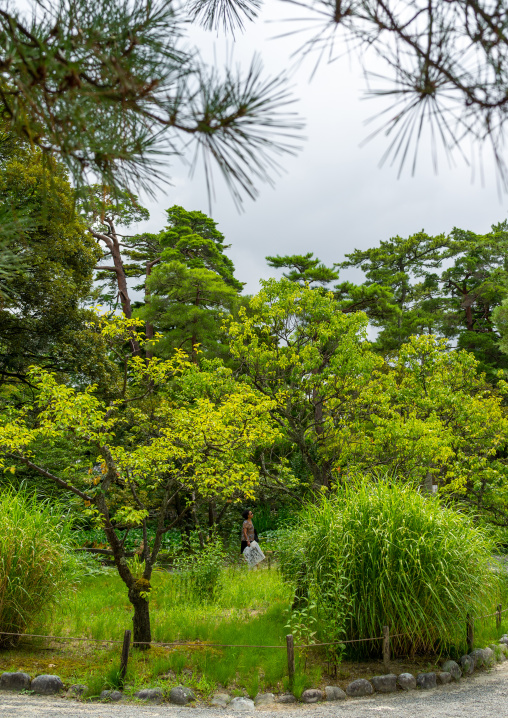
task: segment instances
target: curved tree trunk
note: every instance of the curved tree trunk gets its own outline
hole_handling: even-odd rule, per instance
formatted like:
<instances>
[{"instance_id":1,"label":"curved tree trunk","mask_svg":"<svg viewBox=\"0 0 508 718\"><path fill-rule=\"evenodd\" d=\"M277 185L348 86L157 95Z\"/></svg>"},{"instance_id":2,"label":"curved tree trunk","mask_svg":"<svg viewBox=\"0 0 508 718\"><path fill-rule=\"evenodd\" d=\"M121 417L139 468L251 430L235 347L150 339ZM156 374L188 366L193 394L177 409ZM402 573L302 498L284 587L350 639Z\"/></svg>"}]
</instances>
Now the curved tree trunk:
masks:
<instances>
[{"instance_id":1,"label":"curved tree trunk","mask_svg":"<svg viewBox=\"0 0 508 718\"><path fill-rule=\"evenodd\" d=\"M149 609L149 601L140 596L139 589L135 586L129 589L128 594L129 600L134 607L133 626L133 645L143 650L150 648L151 638L151 631ZM149 590L149 583L146 582L148 585L140 590Z\"/></svg>"}]
</instances>

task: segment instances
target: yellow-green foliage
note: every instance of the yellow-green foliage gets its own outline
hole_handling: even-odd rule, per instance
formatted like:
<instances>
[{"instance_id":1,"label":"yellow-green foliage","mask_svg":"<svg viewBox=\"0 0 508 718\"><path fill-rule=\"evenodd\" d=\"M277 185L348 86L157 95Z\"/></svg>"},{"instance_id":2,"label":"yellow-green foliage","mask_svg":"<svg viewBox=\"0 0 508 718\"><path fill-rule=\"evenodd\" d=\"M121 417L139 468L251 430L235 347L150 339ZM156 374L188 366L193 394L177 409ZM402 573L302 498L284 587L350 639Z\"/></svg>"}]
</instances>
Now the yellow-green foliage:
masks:
<instances>
[{"instance_id":1,"label":"yellow-green foliage","mask_svg":"<svg viewBox=\"0 0 508 718\"><path fill-rule=\"evenodd\" d=\"M51 605L65 586L72 560L67 552L70 541L68 524L61 518L61 509L53 510L49 503L39 504L36 497L6 489L0 497L0 630L9 633L23 632L28 624L42 611ZM0 646L13 645L19 641L16 636L0 635Z\"/></svg>"},{"instance_id":2,"label":"yellow-green foliage","mask_svg":"<svg viewBox=\"0 0 508 718\"><path fill-rule=\"evenodd\" d=\"M386 365L374 371L370 380L355 397L351 397L348 408L351 418L337 423L325 452L334 466L338 476L368 470L375 466L392 466L399 474L423 481L429 472L444 490L468 495L472 498L480 494L486 504L506 508L507 466L500 453L508 443L508 418L501 393L507 386L502 380L495 391L477 371L478 363L472 354L465 351L450 351L445 341L432 336L414 337L401 348L397 359L391 367Z\"/></svg>"},{"instance_id":3,"label":"yellow-green foliage","mask_svg":"<svg viewBox=\"0 0 508 718\"><path fill-rule=\"evenodd\" d=\"M453 495L463 497L478 509L494 513L497 519L508 516L508 463L505 458L508 445L508 418L503 394L508 384L500 380L494 389L478 371L478 362L470 352L451 350L446 341L432 335L414 336L395 353L385 358L373 352L366 338L367 317L361 312L344 314L332 293L319 292L286 280L269 280L236 319L232 318L227 322L231 353L257 387L273 400L272 414L276 416L287 440L298 449L309 480L312 475L313 488L326 487L377 468L389 468L422 483L428 478Z\"/></svg>"},{"instance_id":4,"label":"yellow-green foliage","mask_svg":"<svg viewBox=\"0 0 508 718\"><path fill-rule=\"evenodd\" d=\"M199 372L181 351L170 360L160 360L156 357L146 362L139 357L129 359L127 368L131 391L141 391L148 380L163 391L171 379L179 378L190 386L195 373L211 387L220 383L222 392L213 396L198 394L204 390L198 386L197 394L180 402L162 393L155 409L151 406L131 409L130 435L126 436L125 426L126 420L119 407L112 407L95 395L96 387L90 384L83 392L60 382L56 376L42 369L33 368L28 375L37 392L36 403L39 409L36 425L32 423L29 406L5 417L0 429L0 450L9 454L13 461L0 457L0 466L15 466L16 460L44 462L44 449L62 442L77 452L88 450L101 454L108 466L101 477L85 472L71 480L74 492L93 505L97 484L110 507L114 504L118 520L140 522L147 512L140 512L132 497L131 485L135 484L142 497L175 480L205 496L229 498L241 495L252 498L259 483L259 468L252 458L257 449L272 445L282 434L269 414L274 403L246 383L234 381L231 370L219 366L210 372ZM140 321L116 319L104 322L103 335L107 337L113 334L125 341L132 335ZM110 486L113 475L122 481ZM117 495L121 485L125 487L121 497Z\"/></svg>"}]
</instances>

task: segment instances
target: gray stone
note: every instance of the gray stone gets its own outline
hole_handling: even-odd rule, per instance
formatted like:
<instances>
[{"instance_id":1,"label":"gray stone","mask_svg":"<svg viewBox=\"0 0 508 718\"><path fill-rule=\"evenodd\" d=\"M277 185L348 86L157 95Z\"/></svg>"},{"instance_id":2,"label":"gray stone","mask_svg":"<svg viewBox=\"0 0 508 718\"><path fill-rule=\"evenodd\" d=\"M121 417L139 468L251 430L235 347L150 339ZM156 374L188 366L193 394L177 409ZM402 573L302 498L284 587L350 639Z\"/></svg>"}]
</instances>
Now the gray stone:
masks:
<instances>
[{"instance_id":1,"label":"gray stone","mask_svg":"<svg viewBox=\"0 0 508 718\"><path fill-rule=\"evenodd\" d=\"M470 653L469 656L474 662L474 669L484 667L486 664L486 656L483 649L476 649Z\"/></svg>"},{"instance_id":2,"label":"gray stone","mask_svg":"<svg viewBox=\"0 0 508 718\"><path fill-rule=\"evenodd\" d=\"M188 702L196 700L196 696L191 689L183 686L179 686L171 689L169 697L171 702L180 705L186 705Z\"/></svg>"},{"instance_id":3,"label":"gray stone","mask_svg":"<svg viewBox=\"0 0 508 718\"><path fill-rule=\"evenodd\" d=\"M278 696L278 699L277 699L279 703L288 704L296 703L297 701L296 697L291 693L286 693Z\"/></svg>"},{"instance_id":4,"label":"gray stone","mask_svg":"<svg viewBox=\"0 0 508 718\"><path fill-rule=\"evenodd\" d=\"M455 661L451 660L447 660L442 667L442 672L449 672L455 681L459 681L462 676L462 671L459 665Z\"/></svg>"},{"instance_id":5,"label":"gray stone","mask_svg":"<svg viewBox=\"0 0 508 718\"><path fill-rule=\"evenodd\" d=\"M416 688L416 679L413 674L407 673L403 673L398 676L397 681L398 686L402 689L406 691L411 690Z\"/></svg>"},{"instance_id":6,"label":"gray stone","mask_svg":"<svg viewBox=\"0 0 508 718\"><path fill-rule=\"evenodd\" d=\"M506 661L506 657L505 652L501 649L504 648L508 651L508 647L495 644L491 644L489 647L493 652L495 660L498 662L502 662Z\"/></svg>"},{"instance_id":7,"label":"gray stone","mask_svg":"<svg viewBox=\"0 0 508 718\"><path fill-rule=\"evenodd\" d=\"M304 690L301 696L301 702L309 704L318 702L322 700L323 696L321 690L317 689L311 689Z\"/></svg>"},{"instance_id":8,"label":"gray stone","mask_svg":"<svg viewBox=\"0 0 508 718\"><path fill-rule=\"evenodd\" d=\"M502 644L508 645L508 634L504 634L499 640L499 643Z\"/></svg>"},{"instance_id":9,"label":"gray stone","mask_svg":"<svg viewBox=\"0 0 508 718\"><path fill-rule=\"evenodd\" d=\"M357 679L349 684L346 688L346 692L348 696L355 697L370 695L374 694L374 689L372 685L368 680L364 679Z\"/></svg>"},{"instance_id":10,"label":"gray stone","mask_svg":"<svg viewBox=\"0 0 508 718\"><path fill-rule=\"evenodd\" d=\"M67 696L70 697L79 697L85 693L88 689L88 686L81 684L75 684L70 686L67 692Z\"/></svg>"},{"instance_id":11,"label":"gray stone","mask_svg":"<svg viewBox=\"0 0 508 718\"><path fill-rule=\"evenodd\" d=\"M226 693L216 693L213 697L211 701L211 705L222 707L226 707L229 702L231 701L231 697Z\"/></svg>"},{"instance_id":12,"label":"gray stone","mask_svg":"<svg viewBox=\"0 0 508 718\"><path fill-rule=\"evenodd\" d=\"M384 693L395 692L397 689L397 676L393 674L386 674L372 677L370 681L374 688L376 692Z\"/></svg>"},{"instance_id":13,"label":"gray stone","mask_svg":"<svg viewBox=\"0 0 508 718\"><path fill-rule=\"evenodd\" d=\"M234 697L229 704L229 709L243 712L250 711L254 711L255 707L254 701L248 698L242 697Z\"/></svg>"},{"instance_id":14,"label":"gray stone","mask_svg":"<svg viewBox=\"0 0 508 718\"><path fill-rule=\"evenodd\" d=\"M451 673L444 671L442 672L438 672L436 675L437 684L442 685L449 684L452 680L452 678Z\"/></svg>"},{"instance_id":15,"label":"gray stone","mask_svg":"<svg viewBox=\"0 0 508 718\"><path fill-rule=\"evenodd\" d=\"M326 701L333 701L342 700L346 699L346 694L340 687L336 686L326 686L324 690L325 696Z\"/></svg>"},{"instance_id":16,"label":"gray stone","mask_svg":"<svg viewBox=\"0 0 508 718\"><path fill-rule=\"evenodd\" d=\"M460 664L464 675L471 675L474 671L475 666L474 659L467 655L463 655L460 660Z\"/></svg>"},{"instance_id":17,"label":"gray stone","mask_svg":"<svg viewBox=\"0 0 508 718\"><path fill-rule=\"evenodd\" d=\"M508 657L508 645L504 644L499 644L498 649L499 647L499 649L505 657Z\"/></svg>"},{"instance_id":18,"label":"gray stone","mask_svg":"<svg viewBox=\"0 0 508 718\"><path fill-rule=\"evenodd\" d=\"M121 700L123 696L121 692L117 690L103 690L100 695L100 700L111 702L117 702Z\"/></svg>"},{"instance_id":19,"label":"gray stone","mask_svg":"<svg viewBox=\"0 0 508 718\"><path fill-rule=\"evenodd\" d=\"M494 651L491 647L487 647L483 649L484 660L484 664L487 668L491 667L495 664L496 660L496 655Z\"/></svg>"},{"instance_id":20,"label":"gray stone","mask_svg":"<svg viewBox=\"0 0 508 718\"><path fill-rule=\"evenodd\" d=\"M265 693L261 694L257 694L254 700L254 703L256 707L268 705L271 705L275 703L275 695L272 693Z\"/></svg>"},{"instance_id":21,"label":"gray stone","mask_svg":"<svg viewBox=\"0 0 508 718\"><path fill-rule=\"evenodd\" d=\"M437 684L436 675L433 671L428 673L421 673L417 674L416 679L417 686L425 690L435 688Z\"/></svg>"},{"instance_id":22,"label":"gray stone","mask_svg":"<svg viewBox=\"0 0 508 718\"><path fill-rule=\"evenodd\" d=\"M161 689L157 688L152 689L148 688L147 689L143 689L135 693L135 697L141 700L146 701L151 703L160 704L163 699L163 693Z\"/></svg>"},{"instance_id":23,"label":"gray stone","mask_svg":"<svg viewBox=\"0 0 508 718\"><path fill-rule=\"evenodd\" d=\"M0 690L6 690L17 691L28 690L30 689L31 679L28 673L20 672L5 672L0 675Z\"/></svg>"},{"instance_id":24,"label":"gray stone","mask_svg":"<svg viewBox=\"0 0 508 718\"><path fill-rule=\"evenodd\" d=\"M63 684L59 676L44 674L33 679L31 683L31 689L34 693L42 695L51 695L59 693L63 688Z\"/></svg>"}]
</instances>

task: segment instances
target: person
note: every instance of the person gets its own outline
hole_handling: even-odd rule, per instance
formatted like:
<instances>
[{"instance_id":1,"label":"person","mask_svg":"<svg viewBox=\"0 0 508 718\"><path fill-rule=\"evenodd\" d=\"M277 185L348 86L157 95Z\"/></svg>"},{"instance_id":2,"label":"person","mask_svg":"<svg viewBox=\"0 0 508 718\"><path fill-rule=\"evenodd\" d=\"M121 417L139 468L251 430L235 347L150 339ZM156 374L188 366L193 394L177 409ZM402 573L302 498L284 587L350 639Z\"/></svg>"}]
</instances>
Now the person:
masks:
<instances>
[{"instance_id":1,"label":"person","mask_svg":"<svg viewBox=\"0 0 508 718\"><path fill-rule=\"evenodd\" d=\"M257 533L253 524L253 512L247 508L242 514L244 521L242 526L241 543L241 555L247 546L250 546L251 541L258 540Z\"/></svg>"}]
</instances>

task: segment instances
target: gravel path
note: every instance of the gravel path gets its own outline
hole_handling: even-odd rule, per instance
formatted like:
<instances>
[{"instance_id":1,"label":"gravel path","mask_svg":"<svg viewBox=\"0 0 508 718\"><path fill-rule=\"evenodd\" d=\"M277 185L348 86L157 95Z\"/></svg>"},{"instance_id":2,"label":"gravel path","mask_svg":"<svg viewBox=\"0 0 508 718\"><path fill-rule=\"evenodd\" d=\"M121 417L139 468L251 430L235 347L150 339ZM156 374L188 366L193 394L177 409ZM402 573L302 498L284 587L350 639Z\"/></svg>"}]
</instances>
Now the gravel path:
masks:
<instances>
[{"instance_id":1,"label":"gravel path","mask_svg":"<svg viewBox=\"0 0 508 718\"><path fill-rule=\"evenodd\" d=\"M375 718L458 718L508 718L508 662L489 671L462 680L457 684L444 686L428 691L414 691L389 695L376 695L372 697L310 706L298 705L281 705L274 709L261 709L251 713L259 718ZM204 707L144 706L129 704L84 704L56 698L0 693L0 715L4 718L182 718L246 718L252 714Z\"/></svg>"}]
</instances>

